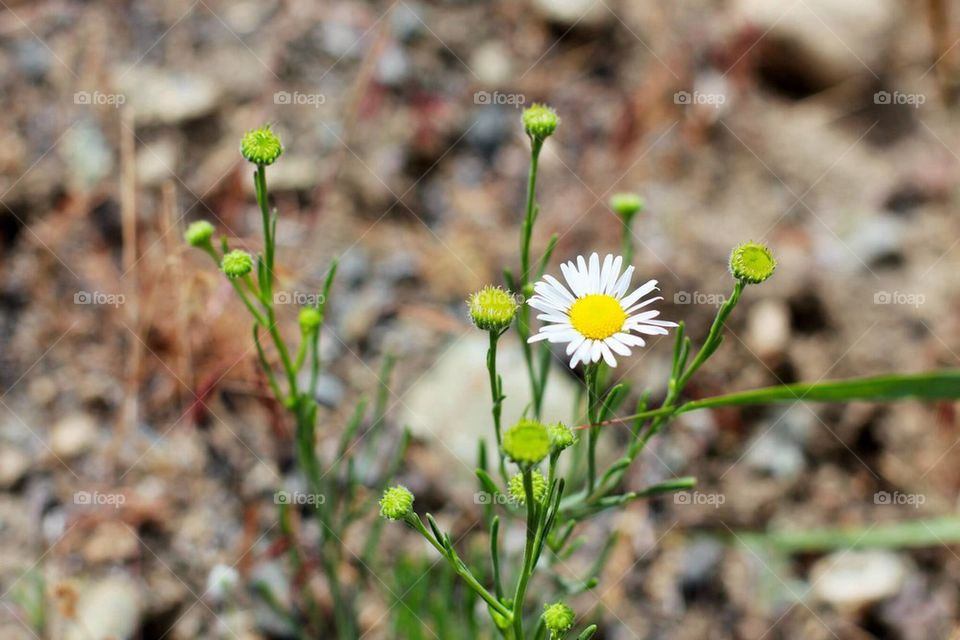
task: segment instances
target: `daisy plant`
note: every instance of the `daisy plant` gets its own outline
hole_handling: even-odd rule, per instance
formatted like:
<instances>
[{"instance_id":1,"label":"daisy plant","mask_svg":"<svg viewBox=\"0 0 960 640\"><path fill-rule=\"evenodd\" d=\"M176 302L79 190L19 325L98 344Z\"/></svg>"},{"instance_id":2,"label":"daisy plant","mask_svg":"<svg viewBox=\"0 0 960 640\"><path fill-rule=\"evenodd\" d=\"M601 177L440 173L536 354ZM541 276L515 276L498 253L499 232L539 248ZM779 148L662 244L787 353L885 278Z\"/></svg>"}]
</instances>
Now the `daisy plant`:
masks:
<instances>
[{"instance_id":1,"label":"daisy plant","mask_svg":"<svg viewBox=\"0 0 960 640\"><path fill-rule=\"evenodd\" d=\"M212 257L251 316L253 341L266 382L275 401L290 413L294 420L295 460L313 498L305 501L307 515L313 516L320 525L321 536L315 549L306 548L298 538L294 509L302 506L299 500L292 505L288 492L280 490L274 497L292 568L299 574L293 582L302 585L315 565L326 575L337 637L356 637L358 627L352 597L341 583L344 548L341 542L346 528L366 513L363 502L354 499L359 484L353 464L358 450L356 435L365 419L366 403L361 401L343 430L335 458L325 465L317 453L318 387L321 369L320 336L326 317L327 306L338 263L332 262L317 295L311 296L313 303L298 310L299 341L294 349L281 330L277 304L289 297L276 294L277 209L270 209L266 169L280 158L284 149L279 137L268 125L247 132L240 144L241 156L254 165L253 182L262 225L263 249L255 257L243 249L231 249L225 236L215 246L213 224L203 219L190 224L184 235L186 242ZM311 589L302 589L299 611L278 611L284 619L291 621L303 639L329 633L331 629ZM372 487L378 492L400 463L408 438L404 433L393 457L384 465ZM384 420L386 392L380 389L369 431ZM388 380L392 361L387 358L380 380ZM273 594L262 594L269 605L279 607ZM378 528L372 532L367 547L375 547ZM372 447L374 438L365 438L365 444ZM257 585L261 592L267 587Z\"/></svg>"},{"instance_id":2,"label":"daisy plant","mask_svg":"<svg viewBox=\"0 0 960 640\"><path fill-rule=\"evenodd\" d=\"M647 279L634 288L632 220L643 207L643 198L633 193L616 194L610 204L623 223L623 255L591 253L559 264L559 277L545 272L557 240L552 236L539 262L530 261L533 228L539 212L535 200L538 159L546 139L557 130L558 116L547 106L535 105L523 112L523 126L532 146L525 214L521 228L520 273L505 272L507 289L489 286L468 297L468 311L473 324L491 337L487 355L494 435L499 459L499 481L489 473L484 441L480 441L478 476L489 534L489 568L471 567L458 552L451 537L428 512L423 519L415 512L413 494L401 485L385 491L380 504L383 518L407 523L435 549L475 597L485 602L493 626L505 640L591 638L598 628L595 624L585 626L577 637L568 635L585 622L563 599L595 586L614 537L610 535L588 576L571 582L556 570L584 541L573 536L578 524L608 509L621 508L636 500L695 487L696 479L684 476L642 488L624 487L626 474L647 444L676 416L689 411L713 407L795 401L889 400L910 397L933 399L960 397L960 372L952 371L774 387L696 400L683 400L687 383L722 345L725 325L747 287L763 283L773 275L777 265L769 248L751 241L734 248L728 262L734 286L697 349L682 323L661 319L659 310L650 307L661 300L657 280ZM631 394L626 381L611 381L621 359L674 330L671 370L659 408L648 408L651 390L636 395L635 411L624 417L617 412ZM562 423L544 424L541 420L546 384L554 356L582 378L586 391L585 423L574 429ZM513 416L503 428L502 405L507 391L497 369L497 341L514 326L522 343L532 399L521 416ZM631 434L624 448L602 473L597 444L607 425L627 424ZM501 514L506 527L519 520L525 531L523 552L511 558L501 550ZM532 332L532 311L541 327ZM534 607L528 594L535 593L540 604ZM559 465L561 457L570 457L570 464ZM577 411L573 421L581 422L582 410ZM541 568L547 581L536 579Z\"/></svg>"}]
</instances>

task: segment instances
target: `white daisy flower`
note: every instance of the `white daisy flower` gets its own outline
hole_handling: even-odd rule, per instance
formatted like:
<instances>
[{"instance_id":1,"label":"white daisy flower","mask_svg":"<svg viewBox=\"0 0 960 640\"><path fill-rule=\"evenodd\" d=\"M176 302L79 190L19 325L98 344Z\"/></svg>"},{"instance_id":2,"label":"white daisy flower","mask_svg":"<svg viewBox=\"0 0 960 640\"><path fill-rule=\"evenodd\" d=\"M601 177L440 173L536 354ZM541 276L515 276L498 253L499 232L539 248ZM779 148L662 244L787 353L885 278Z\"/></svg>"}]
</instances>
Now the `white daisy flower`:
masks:
<instances>
[{"instance_id":1,"label":"white daisy flower","mask_svg":"<svg viewBox=\"0 0 960 640\"><path fill-rule=\"evenodd\" d=\"M534 285L535 294L528 302L530 306L543 312L536 317L547 323L528 342L547 340L552 343L568 343L566 350L572 368L581 362L586 364L598 362L602 357L610 367L617 367L615 355L629 356L633 346L645 347L645 340L634 333L650 335L664 335L668 333L666 327L676 327L677 323L654 319L660 314L658 310L639 311L652 303L664 299L660 296L643 298L658 289L656 280L650 280L627 296L634 267L629 265L621 274L622 257L607 254L601 266L598 254L593 252L588 261L582 257L560 265L568 287L549 274Z\"/></svg>"}]
</instances>

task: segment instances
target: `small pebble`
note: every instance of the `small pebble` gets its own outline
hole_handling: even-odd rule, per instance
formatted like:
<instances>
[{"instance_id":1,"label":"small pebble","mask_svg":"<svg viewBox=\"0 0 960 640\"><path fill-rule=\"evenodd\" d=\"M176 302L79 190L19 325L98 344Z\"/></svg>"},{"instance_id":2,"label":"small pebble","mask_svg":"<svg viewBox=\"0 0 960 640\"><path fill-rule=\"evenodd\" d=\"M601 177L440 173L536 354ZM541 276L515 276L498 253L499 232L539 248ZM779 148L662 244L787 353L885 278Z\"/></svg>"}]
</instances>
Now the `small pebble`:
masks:
<instances>
[{"instance_id":1,"label":"small pebble","mask_svg":"<svg viewBox=\"0 0 960 640\"><path fill-rule=\"evenodd\" d=\"M908 572L905 561L898 555L889 551L879 550L857 551L846 550L833 553L817 562L812 568L810 577L815 595L821 600L841 609L856 610L896 595L902 587Z\"/></svg>"},{"instance_id":2,"label":"small pebble","mask_svg":"<svg viewBox=\"0 0 960 640\"><path fill-rule=\"evenodd\" d=\"M86 414L75 413L60 419L54 426L50 437L49 446L53 453L60 458L67 459L74 458L88 451L96 441L97 433L97 426L92 417Z\"/></svg>"}]
</instances>

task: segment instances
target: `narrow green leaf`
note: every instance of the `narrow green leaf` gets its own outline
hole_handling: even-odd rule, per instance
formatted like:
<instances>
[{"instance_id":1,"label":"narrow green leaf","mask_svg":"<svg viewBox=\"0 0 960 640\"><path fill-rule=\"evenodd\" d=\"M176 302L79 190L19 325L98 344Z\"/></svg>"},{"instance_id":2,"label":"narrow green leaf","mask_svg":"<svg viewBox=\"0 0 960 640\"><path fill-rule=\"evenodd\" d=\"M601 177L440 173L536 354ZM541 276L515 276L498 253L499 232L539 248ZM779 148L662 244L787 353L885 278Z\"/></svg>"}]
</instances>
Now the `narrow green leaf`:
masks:
<instances>
[{"instance_id":1,"label":"narrow green leaf","mask_svg":"<svg viewBox=\"0 0 960 640\"><path fill-rule=\"evenodd\" d=\"M538 278L542 278L551 257L559 240L559 236L555 233L551 237L541 258L538 273Z\"/></svg>"},{"instance_id":2,"label":"narrow green leaf","mask_svg":"<svg viewBox=\"0 0 960 640\"><path fill-rule=\"evenodd\" d=\"M490 495L491 501L490 499L491 504L501 493L499 489L488 472L483 469L478 468L474 471L480 482L481 489Z\"/></svg>"},{"instance_id":3,"label":"narrow green leaf","mask_svg":"<svg viewBox=\"0 0 960 640\"><path fill-rule=\"evenodd\" d=\"M625 384L621 383L613 387L607 394L602 403L601 410L599 418L601 422L609 419L619 407L625 399L629 390Z\"/></svg>"},{"instance_id":4,"label":"narrow green leaf","mask_svg":"<svg viewBox=\"0 0 960 640\"><path fill-rule=\"evenodd\" d=\"M361 399L358 403L342 435L338 448L337 460L341 459L346 452L360 425L366 406L366 399Z\"/></svg>"},{"instance_id":5,"label":"narrow green leaf","mask_svg":"<svg viewBox=\"0 0 960 640\"><path fill-rule=\"evenodd\" d=\"M912 398L923 400L960 399L960 370L946 370L918 374L877 376L808 384L801 383L771 387L729 394L686 403L678 409L678 413L711 407L803 401L816 402L878 401L888 401Z\"/></svg>"},{"instance_id":6,"label":"narrow green leaf","mask_svg":"<svg viewBox=\"0 0 960 640\"><path fill-rule=\"evenodd\" d=\"M960 544L960 517L948 516L934 519L917 519L900 522L877 524L868 528L859 527L847 528L825 528L790 531L775 531L764 533L738 533L734 540L743 544L767 545L783 553L806 553L855 548L911 548L934 547L952 544Z\"/></svg>"}]
</instances>

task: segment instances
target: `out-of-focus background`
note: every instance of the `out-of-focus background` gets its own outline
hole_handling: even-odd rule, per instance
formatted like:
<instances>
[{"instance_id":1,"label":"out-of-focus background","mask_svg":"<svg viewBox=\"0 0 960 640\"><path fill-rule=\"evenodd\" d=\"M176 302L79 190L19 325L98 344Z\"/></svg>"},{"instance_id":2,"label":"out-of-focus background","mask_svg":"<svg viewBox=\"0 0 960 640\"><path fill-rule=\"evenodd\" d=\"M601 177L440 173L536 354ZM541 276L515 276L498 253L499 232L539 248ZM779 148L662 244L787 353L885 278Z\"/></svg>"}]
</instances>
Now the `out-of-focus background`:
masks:
<instances>
[{"instance_id":1,"label":"out-of-focus background","mask_svg":"<svg viewBox=\"0 0 960 640\"><path fill-rule=\"evenodd\" d=\"M688 389L694 397L778 383L956 366L960 357L960 222L957 217L960 4L946 0L736 0L324 1L145 0L92 2L3 0L0 20L0 633L4 640L41 637L64 638L284 638L289 629L245 586L260 580L282 596L292 588L280 564L273 496L291 471L290 420L267 399L243 310L206 256L182 246L182 230L192 220L208 218L237 246L258 249L260 220L238 144L243 131L271 121L286 151L267 176L279 212L279 272L290 336L296 337L295 310L315 295L331 257L341 257L322 342L326 370L320 382L322 448L332 446L358 396L373 393L385 354L398 356L383 447L407 423L416 435L401 478L460 537L478 524L473 474L476 437L489 437L485 341L465 320L464 297L516 265L528 156L519 110L539 100L555 107L562 121L542 155L536 251L558 232L555 262L589 251L618 251L623 227L606 202L615 191L636 190L648 203L633 229L639 275L660 280L666 318L685 321L698 341L733 283L725 268L731 246L748 239L766 241L780 262L774 278L748 290L730 322L726 344ZM700 499L641 502L586 527L587 549L608 530L621 532L599 586L570 603L603 627L601 638L949 638L960 625L960 555L948 540L862 552L841 548L772 557L734 543L748 532L842 526L869 532L893 522L952 515L960 482L956 405L804 405L688 414L657 439L626 480L630 488L678 475L697 475ZM365 638L394 638L405 592L389 576L361 599ZM668 337L624 362L616 373L661 397L672 350ZM519 412L525 383L513 335L503 359L511 420ZM577 381L558 359L550 410L567 416ZM425 602L431 561L404 587ZM420 553L414 540L392 529L381 544ZM461 637L431 630L429 607L418 605L429 637Z\"/></svg>"}]
</instances>

